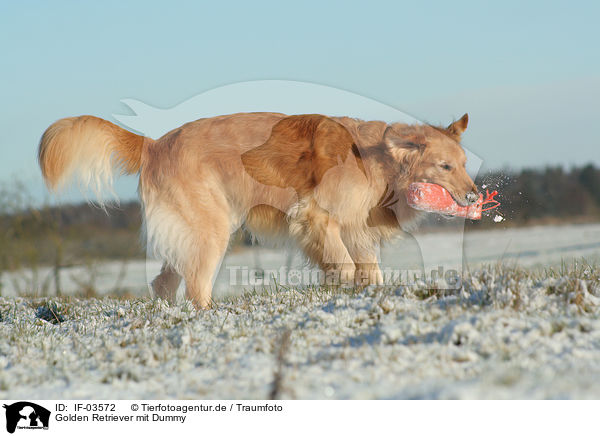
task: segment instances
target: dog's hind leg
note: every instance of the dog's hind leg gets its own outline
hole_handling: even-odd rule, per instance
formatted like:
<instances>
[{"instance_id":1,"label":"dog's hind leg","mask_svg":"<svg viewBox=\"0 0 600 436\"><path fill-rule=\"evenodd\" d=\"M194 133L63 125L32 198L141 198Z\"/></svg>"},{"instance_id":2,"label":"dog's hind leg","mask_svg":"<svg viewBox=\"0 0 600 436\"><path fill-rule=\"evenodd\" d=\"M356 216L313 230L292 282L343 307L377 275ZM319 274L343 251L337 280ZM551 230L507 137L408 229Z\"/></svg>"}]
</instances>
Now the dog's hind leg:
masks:
<instances>
[{"instance_id":1,"label":"dog's hind leg","mask_svg":"<svg viewBox=\"0 0 600 436\"><path fill-rule=\"evenodd\" d=\"M160 297L170 299L174 297L182 275L186 285L186 298L190 299L197 308L206 308L210 307L213 278L226 250L230 235L230 217L226 206L215 204L213 197L207 196L199 199L181 199L177 202L159 204L155 202L151 207L146 207L146 222L149 244L157 255L165 260L161 273L152 283L153 290ZM202 207L190 207L194 204L202 204Z\"/></svg>"},{"instance_id":2,"label":"dog's hind leg","mask_svg":"<svg viewBox=\"0 0 600 436\"><path fill-rule=\"evenodd\" d=\"M151 287L156 296L171 302L175 302L176 292L180 283L182 278L173 268L168 262L164 262L160 272L151 283Z\"/></svg>"},{"instance_id":3,"label":"dog's hind leg","mask_svg":"<svg viewBox=\"0 0 600 436\"><path fill-rule=\"evenodd\" d=\"M186 285L186 298L192 301L197 308L208 309L211 305L211 298L213 282L226 251L228 244L230 235L229 230L229 221L226 215L215 219L210 220L211 228L203 230L201 237L198 233L194 241L194 255L184 261L184 268L183 273Z\"/></svg>"}]
</instances>

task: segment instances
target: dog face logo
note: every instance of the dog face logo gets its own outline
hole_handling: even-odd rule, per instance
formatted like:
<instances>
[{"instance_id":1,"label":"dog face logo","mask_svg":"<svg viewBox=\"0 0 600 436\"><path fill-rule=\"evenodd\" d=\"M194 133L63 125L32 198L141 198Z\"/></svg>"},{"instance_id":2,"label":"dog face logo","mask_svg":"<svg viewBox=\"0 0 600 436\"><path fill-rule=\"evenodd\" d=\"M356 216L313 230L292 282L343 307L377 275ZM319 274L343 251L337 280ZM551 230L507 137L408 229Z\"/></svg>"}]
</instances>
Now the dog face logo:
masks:
<instances>
[{"instance_id":1,"label":"dog face logo","mask_svg":"<svg viewBox=\"0 0 600 436\"><path fill-rule=\"evenodd\" d=\"M6 428L9 433L14 433L17 428L22 429L48 429L50 416L51 412L48 410L34 403L22 401L24 402L17 402L10 405L2 405L6 410Z\"/></svg>"}]
</instances>

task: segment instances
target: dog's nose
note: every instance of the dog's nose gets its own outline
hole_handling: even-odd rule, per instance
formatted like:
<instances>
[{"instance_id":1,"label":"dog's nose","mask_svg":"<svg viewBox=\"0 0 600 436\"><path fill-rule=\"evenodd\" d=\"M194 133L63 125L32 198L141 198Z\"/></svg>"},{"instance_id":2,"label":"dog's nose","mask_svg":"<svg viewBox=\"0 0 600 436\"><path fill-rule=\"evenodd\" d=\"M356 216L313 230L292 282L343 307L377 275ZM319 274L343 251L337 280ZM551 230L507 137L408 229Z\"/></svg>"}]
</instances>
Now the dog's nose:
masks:
<instances>
[{"instance_id":1,"label":"dog's nose","mask_svg":"<svg viewBox=\"0 0 600 436\"><path fill-rule=\"evenodd\" d=\"M471 191L466 194L466 199L469 204L473 204L474 203L478 200L479 196L475 191Z\"/></svg>"}]
</instances>

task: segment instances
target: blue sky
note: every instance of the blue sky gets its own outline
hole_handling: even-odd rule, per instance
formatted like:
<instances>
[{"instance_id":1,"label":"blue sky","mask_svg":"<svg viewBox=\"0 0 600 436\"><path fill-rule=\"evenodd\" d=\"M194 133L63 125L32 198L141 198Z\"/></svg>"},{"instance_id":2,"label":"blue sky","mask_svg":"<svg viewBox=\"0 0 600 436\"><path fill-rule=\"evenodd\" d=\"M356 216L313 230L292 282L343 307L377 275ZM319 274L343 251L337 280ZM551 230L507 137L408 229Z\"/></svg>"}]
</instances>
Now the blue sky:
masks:
<instances>
[{"instance_id":1,"label":"blue sky","mask_svg":"<svg viewBox=\"0 0 600 436\"><path fill-rule=\"evenodd\" d=\"M37 197L44 195L36 162L37 142L46 126L64 116L91 114L115 121L112 115L131 113L119 100L129 97L160 108L169 108L213 88L242 81L272 79L304 81L335 87L374 99L428 122L446 123L468 111L472 121L463 143L482 158L486 168L581 164L590 161L600 165L600 130L598 124L600 93L600 5L596 2L346 2L193 2L105 1L99 2L27 1L0 3L0 109L0 181L22 179ZM131 198L136 193L125 183Z\"/></svg>"}]
</instances>

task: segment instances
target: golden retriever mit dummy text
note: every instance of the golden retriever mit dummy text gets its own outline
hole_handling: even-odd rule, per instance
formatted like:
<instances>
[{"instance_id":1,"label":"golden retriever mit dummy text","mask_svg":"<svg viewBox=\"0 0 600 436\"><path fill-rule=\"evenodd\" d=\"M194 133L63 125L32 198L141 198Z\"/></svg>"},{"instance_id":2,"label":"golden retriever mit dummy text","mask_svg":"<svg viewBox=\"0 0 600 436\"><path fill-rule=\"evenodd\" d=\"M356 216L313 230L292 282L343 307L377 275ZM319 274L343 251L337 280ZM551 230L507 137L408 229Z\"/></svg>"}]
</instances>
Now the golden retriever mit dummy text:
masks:
<instances>
[{"instance_id":1,"label":"golden retriever mit dummy text","mask_svg":"<svg viewBox=\"0 0 600 436\"><path fill-rule=\"evenodd\" d=\"M100 118L85 116L61 119L50 126L42 136L39 147L39 162L45 180L50 188L57 189L73 176L100 191L104 185L110 187L115 166L128 174L139 173L139 193L143 207L145 227L150 247L164 261L160 274L152 281L152 289L160 297L172 300L183 276L186 286L186 295L198 308L210 307L213 279L227 248L231 233L243 225L254 235L262 239L291 240L300 247L309 260L325 271L335 273L341 283L376 284L382 280L375 249L377 245L416 220L420 213L406 205L405 192L411 182L434 182L447 189L459 204L466 205L478 200L477 188L465 170L466 155L460 145L460 138L468 123L467 115L445 128L423 125L394 124L320 115L286 115L278 113L241 113L198 120L184 125L155 140L138 135Z\"/></svg>"}]
</instances>

